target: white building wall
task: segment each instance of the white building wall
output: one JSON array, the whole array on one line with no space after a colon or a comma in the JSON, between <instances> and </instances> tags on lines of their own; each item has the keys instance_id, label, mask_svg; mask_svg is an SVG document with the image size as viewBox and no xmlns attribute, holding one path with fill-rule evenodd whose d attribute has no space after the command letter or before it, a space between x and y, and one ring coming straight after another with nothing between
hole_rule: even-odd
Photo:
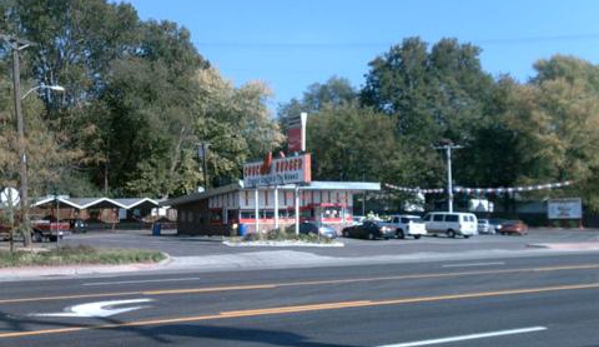
<instances>
[{"instance_id":1,"label":"white building wall","mask_svg":"<svg viewBox=\"0 0 599 347\"><path fill-rule=\"evenodd\" d=\"M255 208L255 190L242 190L237 192L232 192L209 197L209 208L234 209L242 209L246 210ZM300 204L303 206L314 204L328 203L335 204L346 204L351 207L353 205L351 192L347 191L325 190L305 190L300 192ZM274 189L262 189L257 191L259 192L259 209L274 209ZM279 202L279 208L294 208L294 190L278 190Z\"/></svg>"}]
</instances>

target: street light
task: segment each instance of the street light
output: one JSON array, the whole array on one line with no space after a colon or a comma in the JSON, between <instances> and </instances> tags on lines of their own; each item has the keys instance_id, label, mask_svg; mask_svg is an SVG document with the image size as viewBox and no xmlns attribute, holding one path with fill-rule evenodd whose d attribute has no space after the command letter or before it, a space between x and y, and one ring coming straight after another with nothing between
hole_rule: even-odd
<instances>
[{"instance_id":1,"label":"street light","mask_svg":"<svg viewBox=\"0 0 599 347\"><path fill-rule=\"evenodd\" d=\"M14 96L15 112L17 120L17 134L19 161L20 191L21 213L21 218L22 226L28 225L28 185L27 172L26 151L24 137L24 121L21 108L21 101L35 90L42 89L50 89L58 91L64 91L64 88L59 86L49 86L41 85L28 91L21 97L20 72L20 65L19 52L34 44L29 41L5 35L0 35L0 39L2 39L12 47L13 59L13 82ZM30 233L24 231L23 235L25 242L25 246L29 246L31 242Z\"/></svg>"},{"instance_id":2,"label":"street light","mask_svg":"<svg viewBox=\"0 0 599 347\"><path fill-rule=\"evenodd\" d=\"M42 84L33 88L32 88L24 94L21 98L21 100L23 100L30 94L35 91L42 89L48 89L59 92L65 92L65 88L61 86L57 85L45 86L47 85Z\"/></svg>"}]
</instances>

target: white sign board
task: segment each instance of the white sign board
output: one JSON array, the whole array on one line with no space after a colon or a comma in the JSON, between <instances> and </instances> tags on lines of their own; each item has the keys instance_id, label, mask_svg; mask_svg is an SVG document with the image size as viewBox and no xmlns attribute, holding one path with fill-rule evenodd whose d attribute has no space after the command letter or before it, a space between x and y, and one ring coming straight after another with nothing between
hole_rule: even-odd
<instances>
[{"instance_id":1,"label":"white sign board","mask_svg":"<svg viewBox=\"0 0 599 347\"><path fill-rule=\"evenodd\" d=\"M4 205L11 206L15 206L19 204L20 198L19 193L16 189L11 187L6 187L0 194L0 202Z\"/></svg>"},{"instance_id":2,"label":"white sign board","mask_svg":"<svg viewBox=\"0 0 599 347\"><path fill-rule=\"evenodd\" d=\"M244 188L261 187L287 184L308 183L311 181L311 157L309 153L304 155L273 159L270 155L262 162L249 163L244 165Z\"/></svg>"},{"instance_id":3,"label":"white sign board","mask_svg":"<svg viewBox=\"0 0 599 347\"><path fill-rule=\"evenodd\" d=\"M582 203L580 198L571 198L569 199L563 199L549 200L547 210L549 219L582 219Z\"/></svg>"},{"instance_id":4,"label":"white sign board","mask_svg":"<svg viewBox=\"0 0 599 347\"><path fill-rule=\"evenodd\" d=\"M469 202L469 211L476 212L491 212L490 204L488 200L486 199L470 199Z\"/></svg>"}]
</instances>

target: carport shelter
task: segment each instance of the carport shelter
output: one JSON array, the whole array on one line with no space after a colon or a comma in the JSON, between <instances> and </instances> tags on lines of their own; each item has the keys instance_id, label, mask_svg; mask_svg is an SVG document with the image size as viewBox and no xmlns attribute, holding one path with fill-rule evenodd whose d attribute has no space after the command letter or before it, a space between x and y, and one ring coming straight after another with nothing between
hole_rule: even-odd
<instances>
[{"instance_id":1,"label":"carport shelter","mask_svg":"<svg viewBox=\"0 0 599 347\"><path fill-rule=\"evenodd\" d=\"M78 218L86 220L93 219L107 223L117 223L122 219L128 219L129 216L144 216L144 213L150 214L152 209L159 206L159 202L148 198L139 198L113 199L104 197L96 198L72 198L64 196L52 196L41 199L32 206L44 211L37 211L41 213L50 210L50 214L60 219L71 219Z\"/></svg>"}]
</instances>

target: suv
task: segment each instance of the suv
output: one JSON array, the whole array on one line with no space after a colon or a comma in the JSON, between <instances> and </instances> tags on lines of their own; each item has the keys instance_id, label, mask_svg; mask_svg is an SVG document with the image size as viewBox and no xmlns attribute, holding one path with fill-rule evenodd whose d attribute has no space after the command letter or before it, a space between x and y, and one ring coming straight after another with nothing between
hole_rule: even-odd
<instances>
[{"instance_id":1,"label":"suv","mask_svg":"<svg viewBox=\"0 0 599 347\"><path fill-rule=\"evenodd\" d=\"M390 227L394 230L397 238L403 239L407 236L411 236L415 239L420 239L422 236L427 234L426 226L422 219L418 216L414 215L392 215L389 219L384 222L379 222L378 224Z\"/></svg>"},{"instance_id":2,"label":"suv","mask_svg":"<svg viewBox=\"0 0 599 347\"><path fill-rule=\"evenodd\" d=\"M477 218L474 214L457 212L453 213L447 212L431 212L422 219L425 221L427 231L436 237L439 234L444 234L450 238L454 238L459 235L465 238L469 238L469 237L477 234Z\"/></svg>"}]
</instances>

